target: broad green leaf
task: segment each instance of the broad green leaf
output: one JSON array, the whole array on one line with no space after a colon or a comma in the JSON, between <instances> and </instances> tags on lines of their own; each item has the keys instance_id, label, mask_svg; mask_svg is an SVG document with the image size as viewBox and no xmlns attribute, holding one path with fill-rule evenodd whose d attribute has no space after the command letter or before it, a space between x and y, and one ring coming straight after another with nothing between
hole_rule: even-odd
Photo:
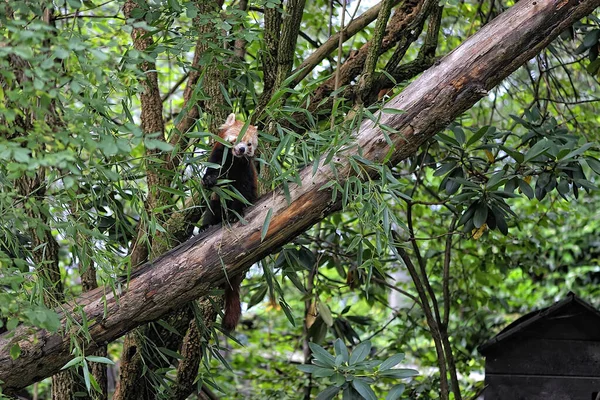
<instances>
[{"instance_id":1,"label":"broad green leaf","mask_svg":"<svg viewBox=\"0 0 600 400\"><path fill-rule=\"evenodd\" d=\"M380 365L379 370L380 371L384 371L390 369L395 366L399 363L404 359L404 354L400 353L392 356L387 359Z\"/></svg>"},{"instance_id":2,"label":"broad green leaf","mask_svg":"<svg viewBox=\"0 0 600 400\"><path fill-rule=\"evenodd\" d=\"M318 394L315 400L330 400L334 398L338 393L340 391L340 387L335 386L331 386L324 390Z\"/></svg>"},{"instance_id":3,"label":"broad green leaf","mask_svg":"<svg viewBox=\"0 0 600 400\"><path fill-rule=\"evenodd\" d=\"M317 307L319 314L323 319L323 320L326 324L326 325L330 327L333 326L334 321L330 310L329 307L320 300L317 303Z\"/></svg>"},{"instance_id":4,"label":"broad green leaf","mask_svg":"<svg viewBox=\"0 0 600 400\"><path fill-rule=\"evenodd\" d=\"M477 207L473 216L473 223L475 227L475 228L479 228L486 222L488 214L488 206L484 203L479 203Z\"/></svg>"},{"instance_id":5,"label":"broad green leaf","mask_svg":"<svg viewBox=\"0 0 600 400\"><path fill-rule=\"evenodd\" d=\"M315 359L320 361L326 365L331 367L335 366L334 357L322 347L316 344L311 342L309 346Z\"/></svg>"},{"instance_id":6,"label":"broad green leaf","mask_svg":"<svg viewBox=\"0 0 600 400\"><path fill-rule=\"evenodd\" d=\"M365 341L358 344L352 351L349 362L352 365L360 362L364 360L369 355L371 348L371 341Z\"/></svg>"},{"instance_id":7,"label":"broad green leaf","mask_svg":"<svg viewBox=\"0 0 600 400\"><path fill-rule=\"evenodd\" d=\"M405 389L405 385L403 384L397 384L390 390L386 396L385 400L395 400L399 398L403 394Z\"/></svg>"},{"instance_id":8,"label":"broad green leaf","mask_svg":"<svg viewBox=\"0 0 600 400\"><path fill-rule=\"evenodd\" d=\"M312 373L316 371L323 367L321 367L314 365L306 364L302 364L304 365L298 365L297 367L300 371L308 373Z\"/></svg>"},{"instance_id":9,"label":"broad green leaf","mask_svg":"<svg viewBox=\"0 0 600 400\"><path fill-rule=\"evenodd\" d=\"M600 175L600 161L592 157L586 157L586 162L591 169L597 174Z\"/></svg>"},{"instance_id":10,"label":"broad green leaf","mask_svg":"<svg viewBox=\"0 0 600 400\"><path fill-rule=\"evenodd\" d=\"M547 139L544 138L533 145L525 154L523 162L527 162L533 159L534 159L542 154L550 148L550 144L549 144Z\"/></svg>"},{"instance_id":11,"label":"broad green leaf","mask_svg":"<svg viewBox=\"0 0 600 400\"><path fill-rule=\"evenodd\" d=\"M344 362L350 361L349 360L349 355L347 347L341 339L337 338L334 342L334 348L337 355L341 355Z\"/></svg>"},{"instance_id":12,"label":"broad green leaf","mask_svg":"<svg viewBox=\"0 0 600 400\"><path fill-rule=\"evenodd\" d=\"M466 145L468 147L480 140L490 129L490 127L489 126L485 126L481 128L477 131L477 132L472 135L467 142Z\"/></svg>"},{"instance_id":13,"label":"broad green leaf","mask_svg":"<svg viewBox=\"0 0 600 400\"><path fill-rule=\"evenodd\" d=\"M380 376L398 378L400 379L407 378L419 375L419 372L415 370L411 369L390 369L380 373Z\"/></svg>"},{"instance_id":14,"label":"broad green leaf","mask_svg":"<svg viewBox=\"0 0 600 400\"><path fill-rule=\"evenodd\" d=\"M377 397L371 388L370 385L363 380L357 378L352 381L352 385L356 390L364 399L369 400L377 400Z\"/></svg>"}]
</instances>

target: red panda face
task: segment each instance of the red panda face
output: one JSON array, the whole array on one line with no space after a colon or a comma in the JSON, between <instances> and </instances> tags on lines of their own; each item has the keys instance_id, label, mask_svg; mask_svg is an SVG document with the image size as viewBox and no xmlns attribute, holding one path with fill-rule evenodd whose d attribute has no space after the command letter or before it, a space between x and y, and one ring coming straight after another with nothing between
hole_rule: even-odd
<instances>
[{"instance_id":1,"label":"red panda face","mask_svg":"<svg viewBox=\"0 0 600 400\"><path fill-rule=\"evenodd\" d=\"M224 124L221 125L219 133L221 138L230 142L233 146L232 151L234 156L239 157L254 157L255 151L258 144L258 132L256 126L248 125L244 134L240 141L237 140L245 124L243 122L236 120L235 114L231 113L228 117Z\"/></svg>"}]
</instances>

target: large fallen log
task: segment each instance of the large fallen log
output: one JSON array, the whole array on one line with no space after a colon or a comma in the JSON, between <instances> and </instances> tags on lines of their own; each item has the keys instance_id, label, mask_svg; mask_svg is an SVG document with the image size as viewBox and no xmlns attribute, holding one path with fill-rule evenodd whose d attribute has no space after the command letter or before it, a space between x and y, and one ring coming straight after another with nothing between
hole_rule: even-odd
<instances>
[{"instance_id":1,"label":"large fallen log","mask_svg":"<svg viewBox=\"0 0 600 400\"><path fill-rule=\"evenodd\" d=\"M211 287L215 287L225 281L224 265L229 275L239 273L292 239L340 207L339 202L332 202L331 190L318 190L335 177L329 166L321 164L314 175L312 165L301 171L301 185L289 187L291 203L287 202L281 190L262 197L246 214L247 225L236 224L234 229L214 228L136 270L127 288L117 297L108 289L100 288L82 295L75 300L87 315L92 342L82 344L89 353L140 325L156 319L207 293ZM386 107L404 110L403 114L382 114L379 122L399 130L400 134L391 135L393 143L390 164L395 164L413 154L421 144L474 104L503 79L549 44L559 33L600 5L600 0L521 0L513 7L499 16L408 86L400 95L389 101ZM0 336L0 378L5 392L17 390L54 374L71 359L69 337L78 333L72 330L63 336L19 326L15 331ZM335 157L338 164L337 175L342 181L355 174L347 160L361 150L361 157L376 162L383 161L391 150L380 129L370 121L364 121L356 135L356 145ZM261 230L269 210L272 216L267 234L261 242ZM9 350L16 342L21 347L21 356L13 360ZM81 311L73 312L73 305L65 305L65 312L77 319Z\"/></svg>"}]
</instances>

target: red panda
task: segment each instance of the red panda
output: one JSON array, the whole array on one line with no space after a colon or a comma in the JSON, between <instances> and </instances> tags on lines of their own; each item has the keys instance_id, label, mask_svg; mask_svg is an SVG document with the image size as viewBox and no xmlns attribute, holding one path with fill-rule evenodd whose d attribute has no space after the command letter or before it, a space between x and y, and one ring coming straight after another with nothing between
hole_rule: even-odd
<instances>
[{"instance_id":1,"label":"red panda","mask_svg":"<svg viewBox=\"0 0 600 400\"><path fill-rule=\"evenodd\" d=\"M231 149L218 142L214 144L208 162L221 165L220 168L208 168L202 180L204 188L212 188L220 177L232 181L230 184L250 203L254 203L258 197L257 173L253 158L258 144L258 135L257 128L252 125L248 125L242 138L238 141L239 136L243 129L244 123L236 119L235 114L231 113L227 118L225 122L219 129L219 136L233 145ZM228 332L234 330L239 321L241 315L240 292L240 286L243 278L241 275L229 276L229 281L224 284L225 294L224 317L222 323L223 328ZM223 209L218 195L213 193L210 200L209 206L203 218L202 224L203 228L221 223L225 219L229 221L236 221L236 212L241 218L245 204L241 201L236 199L226 200L226 209ZM227 152L224 160L225 151Z\"/></svg>"}]
</instances>

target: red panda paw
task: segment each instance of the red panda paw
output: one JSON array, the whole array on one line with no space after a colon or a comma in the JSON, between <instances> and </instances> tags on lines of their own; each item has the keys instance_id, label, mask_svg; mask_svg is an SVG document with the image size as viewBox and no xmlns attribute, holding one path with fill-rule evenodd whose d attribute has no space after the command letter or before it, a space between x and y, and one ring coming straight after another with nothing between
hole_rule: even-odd
<instances>
[{"instance_id":1,"label":"red panda paw","mask_svg":"<svg viewBox=\"0 0 600 400\"><path fill-rule=\"evenodd\" d=\"M217 176L215 175L209 174L205 174L205 175L202 179L202 183L205 188L210 188L216 185L217 181Z\"/></svg>"}]
</instances>

